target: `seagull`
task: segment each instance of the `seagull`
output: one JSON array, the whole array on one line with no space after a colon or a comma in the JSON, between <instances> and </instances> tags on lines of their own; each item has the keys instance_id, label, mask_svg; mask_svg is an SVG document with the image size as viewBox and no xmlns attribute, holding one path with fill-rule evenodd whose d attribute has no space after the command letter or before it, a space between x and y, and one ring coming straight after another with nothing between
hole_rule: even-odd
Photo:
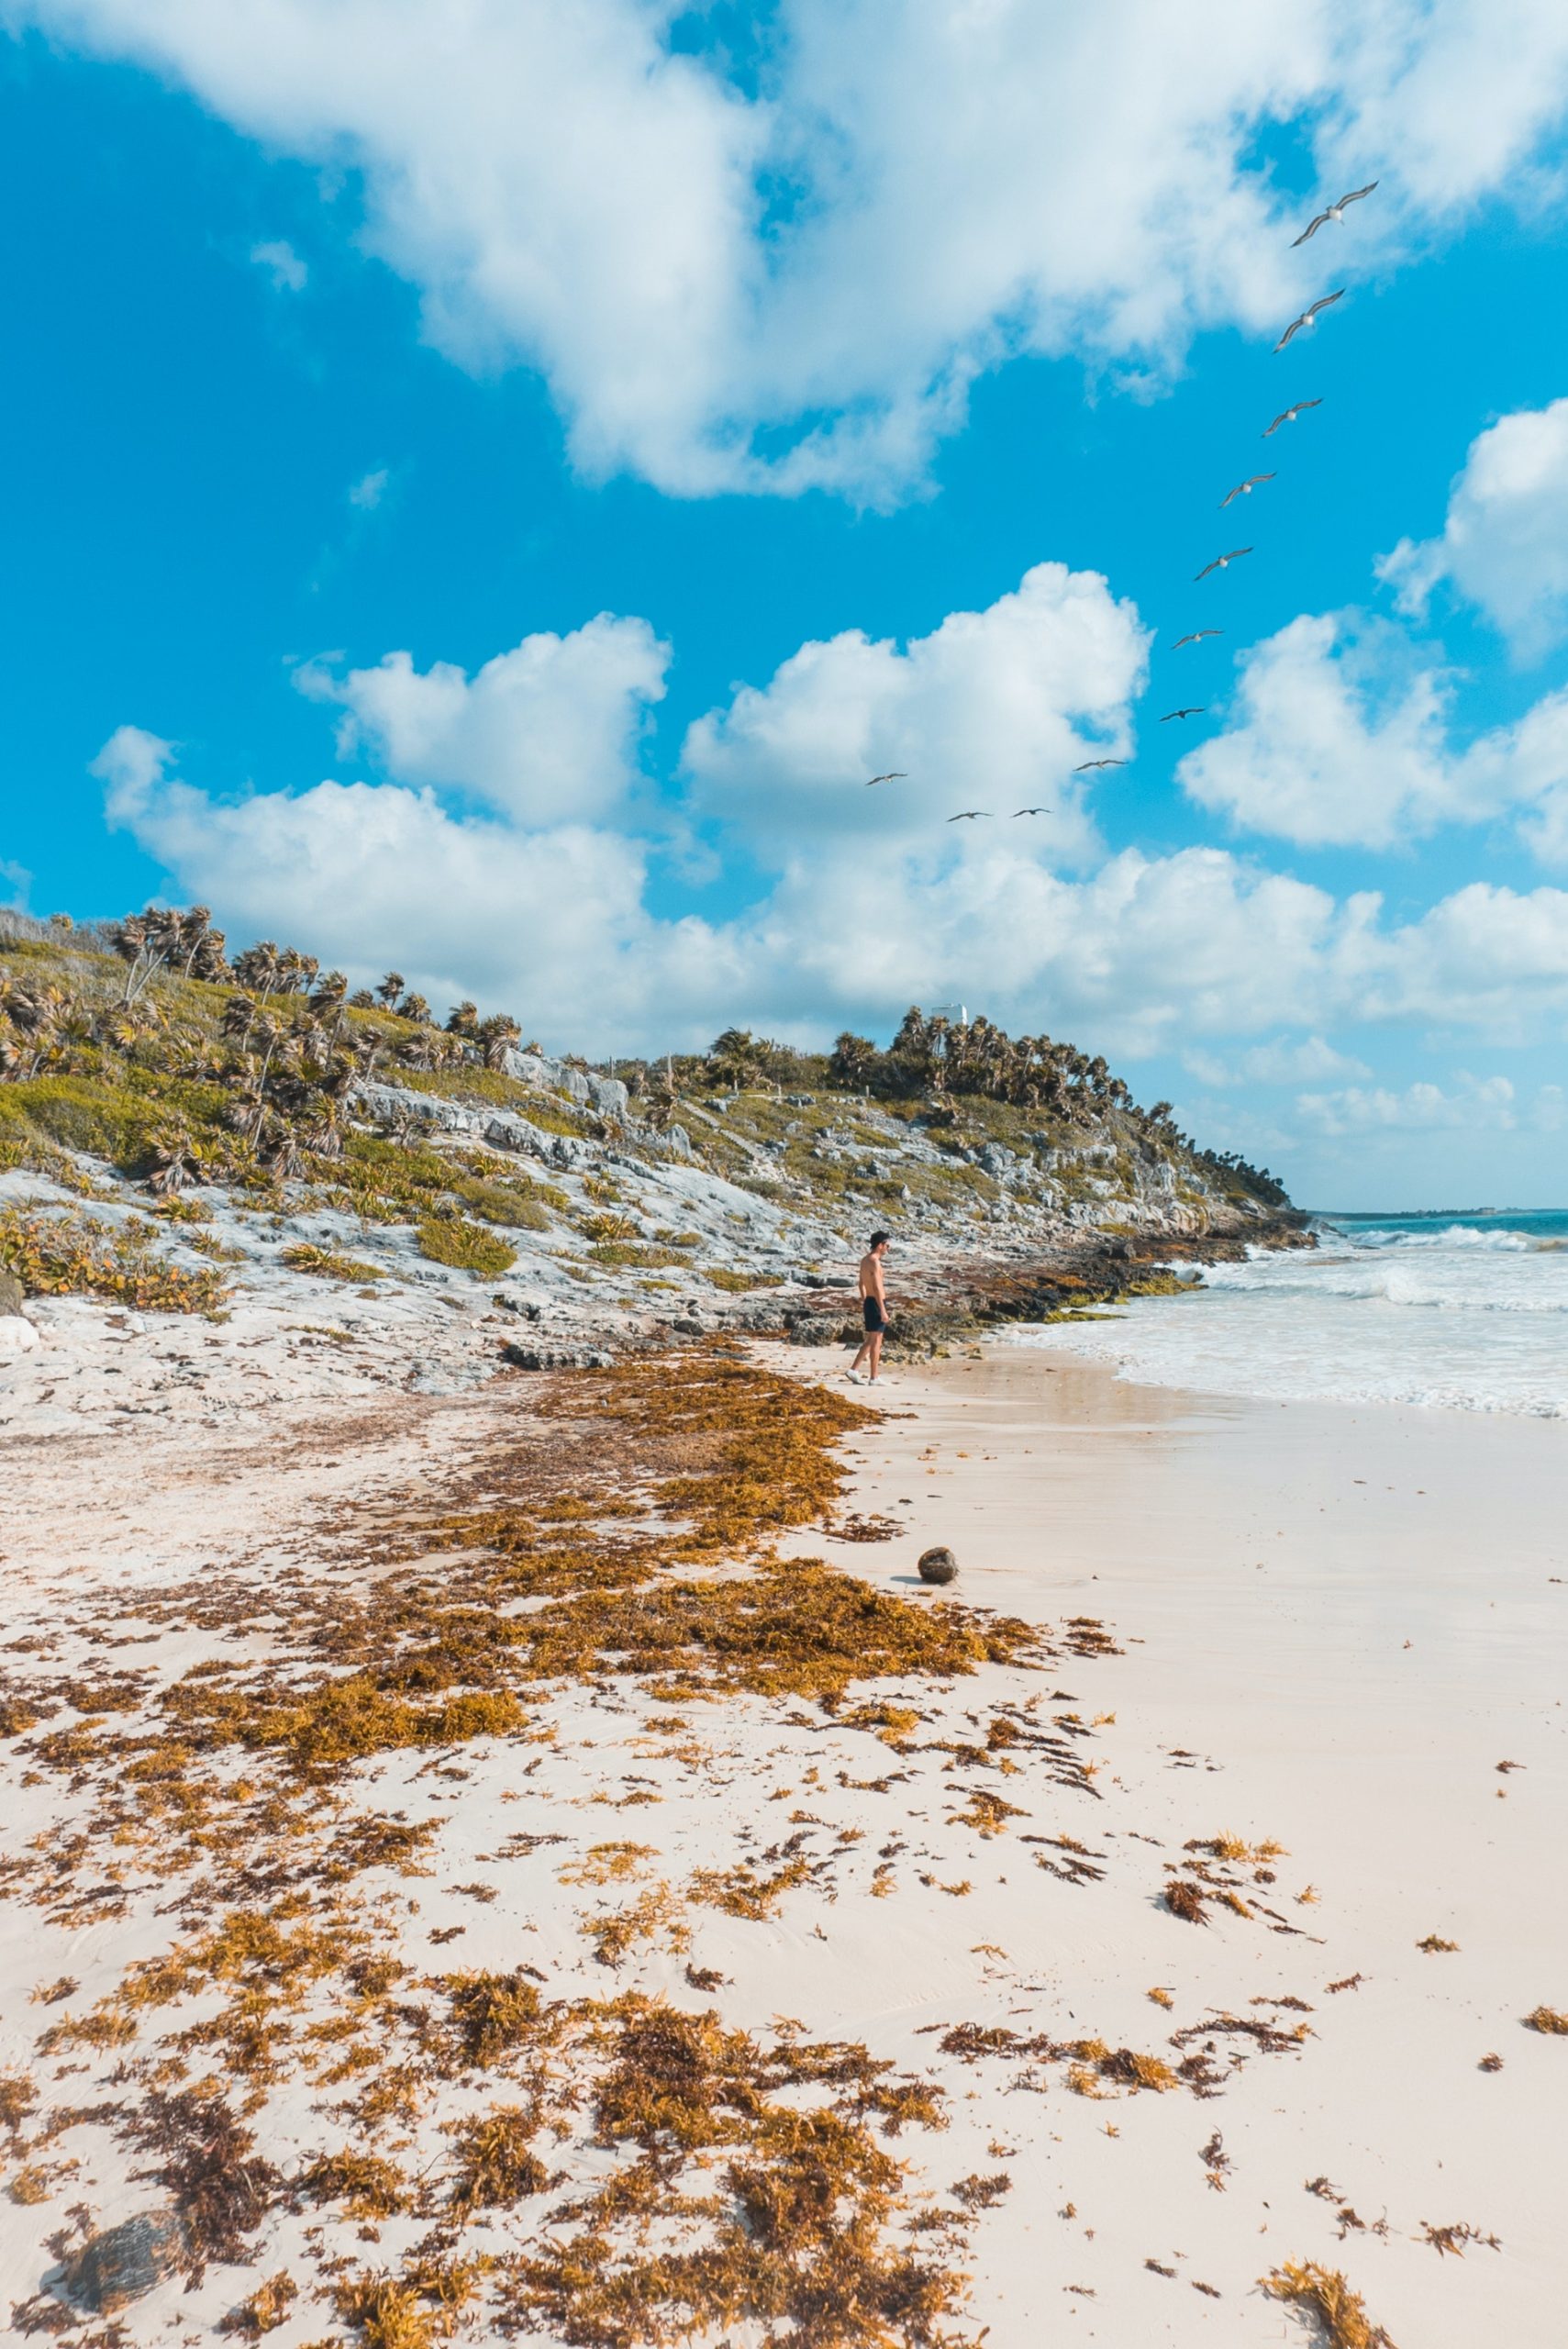
<instances>
[{"instance_id":1,"label":"seagull","mask_svg":"<svg viewBox=\"0 0 1568 2349\"><path fill-rule=\"evenodd\" d=\"M886 773L878 774L867 779L867 787L895 779L908 779L901 771L890 771Z\"/></svg>"},{"instance_id":2,"label":"seagull","mask_svg":"<svg viewBox=\"0 0 1568 2349\"><path fill-rule=\"evenodd\" d=\"M1207 628L1183 635L1181 639L1175 640L1170 649L1178 649L1208 637L1222 635L1225 631L1217 628Z\"/></svg>"},{"instance_id":3,"label":"seagull","mask_svg":"<svg viewBox=\"0 0 1568 2349\"><path fill-rule=\"evenodd\" d=\"M994 811L970 810L961 812L947 819L949 823L963 820L972 820L981 818L989 818Z\"/></svg>"},{"instance_id":4,"label":"seagull","mask_svg":"<svg viewBox=\"0 0 1568 2349\"><path fill-rule=\"evenodd\" d=\"M1232 489L1221 502L1221 511L1240 495L1250 495L1255 486L1277 477L1271 472L1248 478Z\"/></svg>"},{"instance_id":5,"label":"seagull","mask_svg":"<svg viewBox=\"0 0 1568 2349\"><path fill-rule=\"evenodd\" d=\"M1206 714L1206 706L1197 706L1179 708L1164 714L1159 722L1169 722L1173 719L1183 719L1195 715Z\"/></svg>"},{"instance_id":6,"label":"seagull","mask_svg":"<svg viewBox=\"0 0 1568 2349\"><path fill-rule=\"evenodd\" d=\"M1223 569L1235 560L1253 551L1250 546L1230 551L1211 562L1195 576L1195 584L1215 571Z\"/></svg>"},{"instance_id":7,"label":"seagull","mask_svg":"<svg viewBox=\"0 0 1568 2349\"><path fill-rule=\"evenodd\" d=\"M1015 812L1014 819L1024 817L1031 817L1045 813L1053 812L1049 807L1031 807L1020 808Z\"/></svg>"},{"instance_id":8,"label":"seagull","mask_svg":"<svg viewBox=\"0 0 1568 2349\"><path fill-rule=\"evenodd\" d=\"M1102 757L1083 763L1073 770L1073 774L1104 769L1118 767L1130 763L1128 759Z\"/></svg>"},{"instance_id":9,"label":"seagull","mask_svg":"<svg viewBox=\"0 0 1568 2349\"><path fill-rule=\"evenodd\" d=\"M1313 218L1301 236L1293 241L1292 250L1305 243L1323 226L1330 222L1338 223L1341 221L1345 208L1351 204L1367 197L1380 183L1374 182L1351 192Z\"/></svg>"},{"instance_id":10,"label":"seagull","mask_svg":"<svg viewBox=\"0 0 1568 2349\"><path fill-rule=\"evenodd\" d=\"M1296 403L1277 416L1261 437L1271 437L1283 424L1296 420L1299 414L1322 404L1320 397Z\"/></svg>"},{"instance_id":11,"label":"seagull","mask_svg":"<svg viewBox=\"0 0 1568 2349\"><path fill-rule=\"evenodd\" d=\"M1276 353L1284 348L1298 332L1313 327L1319 313L1342 298L1345 289L1341 288L1314 303L1290 324L1273 348Z\"/></svg>"}]
</instances>

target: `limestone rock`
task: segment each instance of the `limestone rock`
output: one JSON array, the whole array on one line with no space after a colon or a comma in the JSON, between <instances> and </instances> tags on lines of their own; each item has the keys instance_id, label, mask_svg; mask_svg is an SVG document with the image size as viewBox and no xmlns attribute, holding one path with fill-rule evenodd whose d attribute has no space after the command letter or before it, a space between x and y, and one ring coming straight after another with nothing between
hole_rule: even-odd
<instances>
[{"instance_id":1,"label":"limestone rock","mask_svg":"<svg viewBox=\"0 0 1568 2349\"><path fill-rule=\"evenodd\" d=\"M0 1318L21 1316L25 1300L25 1293L19 1281L10 1273L0 1269Z\"/></svg>"}]
</instances>

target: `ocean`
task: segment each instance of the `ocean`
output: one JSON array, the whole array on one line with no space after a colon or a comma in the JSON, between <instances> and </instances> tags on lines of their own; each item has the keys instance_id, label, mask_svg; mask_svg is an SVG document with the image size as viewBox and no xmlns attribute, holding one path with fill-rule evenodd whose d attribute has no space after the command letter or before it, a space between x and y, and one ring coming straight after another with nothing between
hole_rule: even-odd
<instances>
[{"instance_id":1,"label":"ocean","mask_svg":"<svg viewBox=\"0 0 1568 2349\"><path fill-rule=\"evenodd\" d=\"M1130 1300L1104 1320L1018 1329L1016 1342L1108 1359L1129 1381L1265 1398L1396 1403L1556 1418L1568 1417L1568 1210L1440 1215L1336 1215L1314 1218L1315 1250L1255 1252L1243 1263L1210 1266L1188 1296Z\"/></svg>"}]
</instances>

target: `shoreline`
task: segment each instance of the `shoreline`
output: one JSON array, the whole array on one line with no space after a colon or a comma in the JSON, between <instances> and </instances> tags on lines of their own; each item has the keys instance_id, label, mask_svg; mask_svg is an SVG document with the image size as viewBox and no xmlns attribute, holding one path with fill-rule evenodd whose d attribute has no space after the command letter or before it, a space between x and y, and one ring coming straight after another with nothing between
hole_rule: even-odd
<instances>
[{"instance_id":1,"label":"shoreline","mask_svg":"<svg viewBox=\"0 0 1568 2349\"><path fill-rule=\"evenodd\" d=\"M1160 2229L1191 2258L1247 2246L1343 2268L1396 2342L1462 2349L1485 2337L1546 2343L1568 2275L1549 2177L1568 2155L1556 2048L1518 2024L1563 1973L1568 1888L1549 1854L1568 1791L1561 1660L1568 1605L1568 1553L1558 1509L1568 1438L1562 1422L1385 1405L1257 1401L1138 1385L1087 1357L1012 1351L1001 1342L889 1379L883 1450L853 1488L867 1512L917 1497L887 1573L925 1542L949 1541L960 1555L959 1596L1035 1618L1078 1606L1101 1617L1125 1652L1095 1665L1095 1704L1118 1713L1106 1735L1118 1799L1170 1850L1217 1833L1280 1841L1280 1913L1318 1938L1242 1944L1230 1920L1202 1932L1124 1907L1118 1937L1093 1944L1097 2012L1112 1998L1129 2028L1150 1984L1235 2004L1286 1987L1314 2008L1297 2076L1241 2082L1215 2111L1237 2165L1223 2204L1140 2162L1129 2211L1096 2210L1096 2245L1118 2239L1125 2260ZM1075 2338L1180 2342L1218 2337L1200 2310L1161 2315L1134 2287L1097 2318L1080 2309ZM1502 2240L1459 2261L1429 2249L1419 2231L1462 2220ZM1326 2175L1366 2222L1340 2235L1336 2209L1302 2187ZM1061 1994L1081 2012L1091 1983L1069 1965ZM984 2312L1008 2340L1001 2296ZM1459 1948L1423 1953L1429 1934Z\"/></svg>"},{"instance_id":2,"label":"shoreline","mask_svg":"<svg viewBox=\"0 0 1568 2349\"><path fill-rule=\"evenodd\" d=\"M432 1840L415 1868L365 1878L427 1999L449 1965L528 1969L557 2001L647 1996L764 2042L791 2016L813 2041L850 2042L940 2099L937 2123L873 2141L906 2168L915 2243L971 2278L951 2337L1027 2349L1053 2328L1113 2349L1307 2337L1257 2282L1304 2258L1343 2272L1400 2349L1548 2341L1567 2278L1556 2207L1562 2050L1521 2018L1567 1999L1568 1906L1550 1859L1568 1784L1556 1664L1568 1579L1557 1522L1562 1427L1374 1407L1256 1404L1132 1386L1104 1366L990 1343L893 1371L873 1393L826 1381L852 1403L831 1533L803 1521L776 1542L787 1591L794 1560L822 1558L884 1601L942 1620L913 1572L921 1548L950 1542L962 1569L951 1598L1040 1627L1050 1656L857 1683L835 1704L709 1689L672 1705L603 1665L534 1697L522 1732L367 1757L339 1787ZM178 1575L233 1589L229 1653L259 1653L258 1602L347 1608L408 1579L398 1540L420 1515L557 1461L566 1437L551 1397L592 1399L617 1373L515 1376L464 1394L324 1402L283 1459L270 1435L163 1426L117 1526L85 1481L69 1517L8 1536L12 1637L31 1612L93 1662L145 1611L183 1670L226 1649L180 1628ZM156 1881L116 1925L17 1905L0 2070L28 2066L41 2028L86 2010L183 1930ZM308 2278L322 2254L396 2274L431 2216L332 2221L316 2251L284 2205L191 2295L176 2277L123 2312L127 2342L153 2341L177 2311L202 2339L264 2277L290 2269L306 2284L277 2349L319 2341L334 2321ZM8 2299L38 2293L40 2242L73 2199L106 2225L148 2204L136 2166L79 2118L54 2150L74 2156L55 2204L0 2204ZM287 2175L346 2132L297 2091L260 2150ZM13 1776L21 1836L80 1810L46 1775ZM819 1384L829 1360L795 1345L749 1345L754 1373ZM557 2204L548 2196L489 2220L491 2250L530 2239ZM418 2123L409 2160L439 2180L442 2138ZM473 2110L467 2077L432 2087L439 2114ZM1197 1888L1201 1924L1163 1905L1173 1877ZM1461 2228L1447 2256L1423 2231Z\"/></svg>"}]
</instances>

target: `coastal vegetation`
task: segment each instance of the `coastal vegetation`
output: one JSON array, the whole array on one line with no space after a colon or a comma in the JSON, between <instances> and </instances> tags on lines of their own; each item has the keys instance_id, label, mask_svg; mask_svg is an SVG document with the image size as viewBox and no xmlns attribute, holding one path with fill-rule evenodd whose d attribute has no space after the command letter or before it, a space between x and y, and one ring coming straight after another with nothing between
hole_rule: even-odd
<instances>
[{"instance_id":1,"label":"coastal vegetation","mask_svg":"<svg viewBox=\"0 0 1568 2349\"><path fill-rule=\"evenodd\" d=\"M263 941L234 954L200 906L145 911L107 926L0 916L0 1167L32 1171L83 1198L124 1201L126 1185L177 1228L216 1188L259 1216L319 1208L352 1217L362 1229L406 1227L415 1254L456 1272L495 1280L517 1262L516 1234L580 1230L582 1276L667 1273L699 1236L641 1228L632 1197L597 1175L586 1214L568 1189L450 1127L483 1125L484 1113L525 1119L540 1149L604 1141L618 1130L603 1076L579 1059L545 1063L515 1017L459 1002L438 1026L430 1005L391 970L376 987L358 989L301 951ZM1167 1102L1142 1108L1103 1060L1040 1035L1011 1038L981 1015L962 1024L911 1009L886 1050L846 1033L829 1053L805 1053L730 1027L705 1052L617 1063L611 1073L631 1130L660 1148L667 1139L751 1197L839 1222L866 1210L983 1220L1006 1201L1093 1212L1114 1232L1120 1202L1131 1230L1152 1182L1200 1220L1215 1209L1267 1214L1284 1196L1268 1173L1199 1149L1174 1126ZM9 1244L27 1280L155 1301L154 1259L145 1241L126 1243L137 1264L114 1276L105 1233L83 1225L71 1246L55 1201L55 1242L16 1235ZM216 1234L205 1275L171 1264L160 1292L168 1304L207 1311L220 1299ZM779 1284L768 1267L721 1262L694 1267L709 1287L740 1295ZM311 1234L301 1246L358 1263L360 1251ZM347 1281L318 1256L307 1269Z\"/></svg>"}]
</instances>

